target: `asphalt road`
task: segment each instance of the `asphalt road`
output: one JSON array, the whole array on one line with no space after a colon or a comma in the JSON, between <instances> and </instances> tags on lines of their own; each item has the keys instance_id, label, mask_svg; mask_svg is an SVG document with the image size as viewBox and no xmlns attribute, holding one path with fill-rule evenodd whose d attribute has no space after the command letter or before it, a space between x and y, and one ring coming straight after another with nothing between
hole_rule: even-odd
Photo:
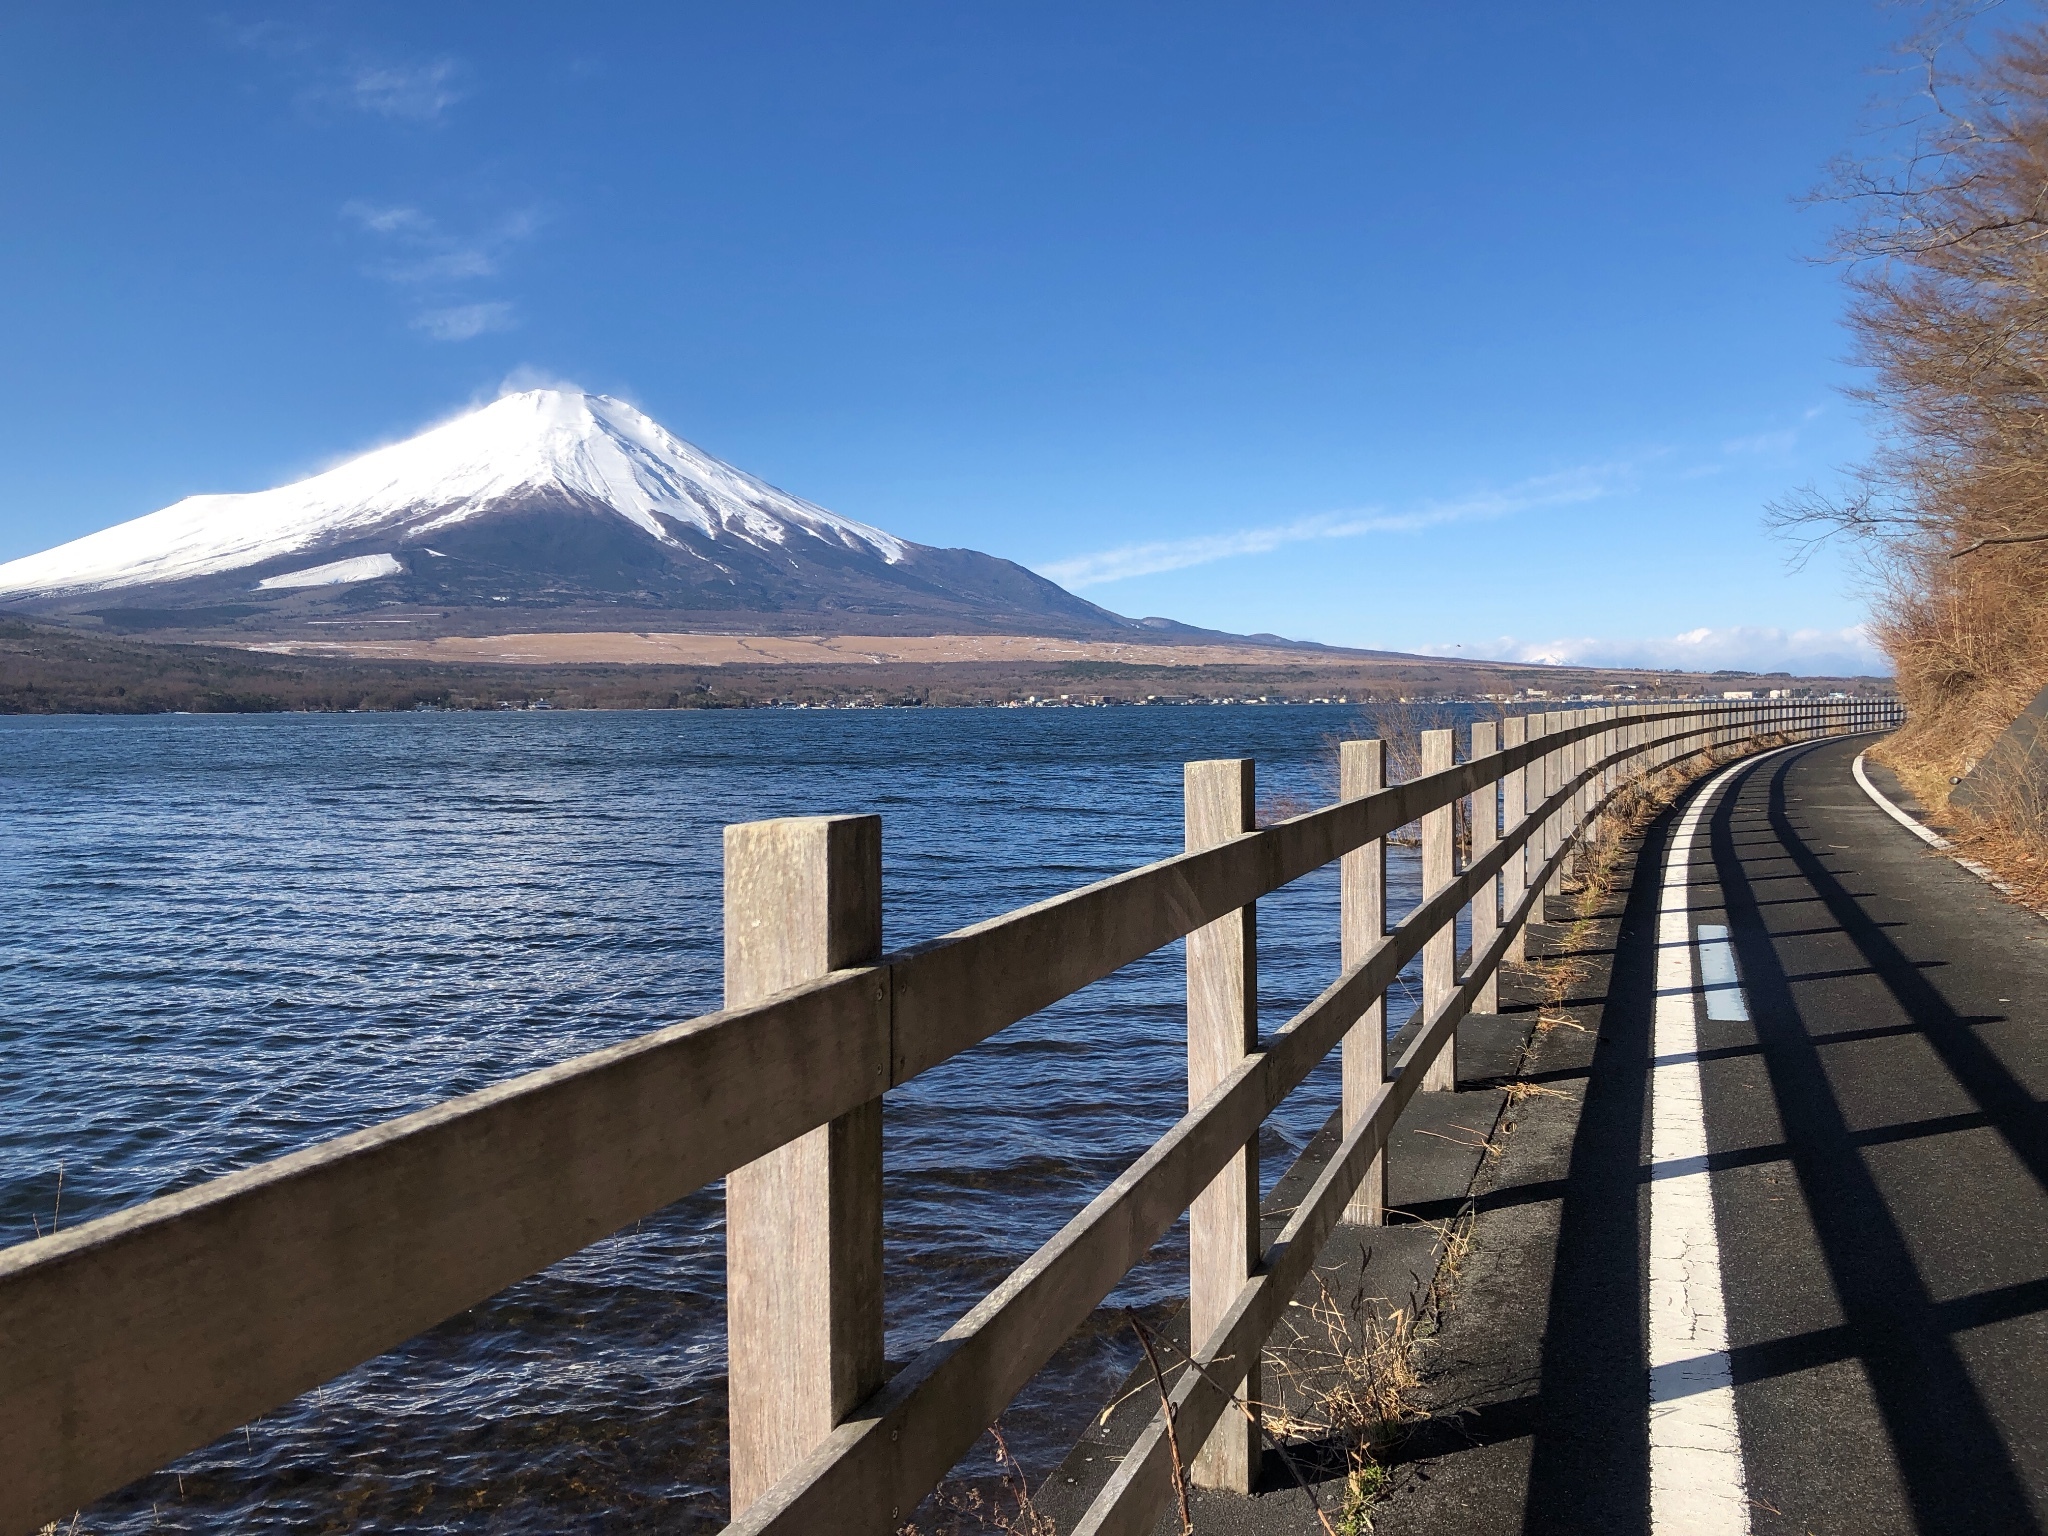
<instances>
[{"instance_id":1,"label":"asphalt road","mask_svg":"<svg viewBox=\"0 0 2048 1536\"><path fill-rule=\"evenodd\" d=\"M1519 1076L1552 1092L1524 1099L1476 1201L1476 1232L1448 1327L1423 1356L1431 1415L1395 1453L1398 1486L1374 1526L1395 1536L1698 1532L1747 1528L1756 1535L2048 1532L2048 921L2014 906L1891 820L1854 784L1849 766L1866 739L1815 743L1757 759L1722 780L1697 822L1675 929L1692 952L1676 974L1698 981L1699 930L1727 928L1735 982L1691 1012L1705 1158L1655 1160L1652 1129L1670 1063L1659 1058L1659 914L1692 798L1658 819L1601 920L1570 941L1594 971L1571 1000L1578 1027L1537 1034ZM1718 1457L1735 1503L1677 1499L1651 1488L1657 1441L1649 1364L1657 1333L1651 1253L1656 1199L1704 1162L1718 1266L1739 1458Z\"/></svg>"},{"instance_id":2,"label":"asphalt road","mask_svg":"<svg viewBox=\"0 0 2048 1536\"><path fill-rule=\"evenodd\" d=\"M1738 773L1708 813L1692 868L1692 923L1728 926L1743 1000L1749 1020L1699 1019L1700 1069L1738 1422L1757 1531L2036 1532L2048 1521L2048 1004L2048 921L2003 902L1975 876L1928 850L1870 801L1850 776L1859 742L1832 742L1767 758Z\"/></svg>"}]
</instances>

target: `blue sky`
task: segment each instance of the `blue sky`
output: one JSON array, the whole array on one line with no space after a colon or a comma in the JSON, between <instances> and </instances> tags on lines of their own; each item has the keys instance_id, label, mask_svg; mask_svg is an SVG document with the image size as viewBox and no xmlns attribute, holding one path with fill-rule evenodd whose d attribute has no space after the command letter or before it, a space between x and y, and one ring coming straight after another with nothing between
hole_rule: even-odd
<instances>
[{"instance_id":1,"label":"blue sky","mask_svg":"<svg viewBox=\"0 0 2048 1536\"><path fill-rule=\"evenodd\" d=\"M1763 4L1013 4L548 6L480 4L225 7L166 4L12 7L0 19L0 560L206 492L265 488L417 429L517 382L567 381L630 398L684 438L814 501L924 543L974 546L1024 562L1118 611L1344 643L1668 665L1822 668L1859 658L1855 584L1829 556L1794 574L1759 522L1765 501L1862 455L1863 427L1844 401L1839 273L1812 263L1829 216L1796 203L1858 131L1901 21L1869 0Z\"/></svg>"}]
</instances>

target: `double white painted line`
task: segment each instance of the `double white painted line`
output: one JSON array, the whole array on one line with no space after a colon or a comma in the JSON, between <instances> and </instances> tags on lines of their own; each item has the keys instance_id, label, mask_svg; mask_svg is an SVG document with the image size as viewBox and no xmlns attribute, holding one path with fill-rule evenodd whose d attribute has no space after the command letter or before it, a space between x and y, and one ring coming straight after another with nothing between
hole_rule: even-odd
<instances>
[{"instance_id":1,"label":"double white painted line","mask_svg":"<svg viewBox=\"0 0 2048 1536\"><path fill-rule=\"evenodd\" d=\"M1711 1020L1748 1019L1726 927L1701 925L1698 931L1699 977L1694 974L1695 937L1690 913L1690 871L1699 828L1725 782L1760 759L1753 756L1723 771L1694 796L1667 852L1661 889L1651 1091L1650 1241L1648 1266L1649 1466L1651 1529L1658 1536L1748 1536L1750 1511L1732 1380L1719 1248L1710 1187L1697 1035L1700 1010Z\"/></svg>"}]
</instances>

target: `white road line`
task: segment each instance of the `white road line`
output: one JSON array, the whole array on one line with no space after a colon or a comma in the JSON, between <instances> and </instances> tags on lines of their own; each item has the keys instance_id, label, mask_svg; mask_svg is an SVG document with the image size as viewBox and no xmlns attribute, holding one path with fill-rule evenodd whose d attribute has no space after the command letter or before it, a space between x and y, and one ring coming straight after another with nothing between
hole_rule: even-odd
<instances>
[{"instance_id":1,"label":"white road line","mask_svg":"<svg viewBox=\"0 0 2048 1536\"><path fill-rule=\"evenodd\" d=\"M1868 797L1894 820L1931 847L1947 854L1955 862L2019 904L2024 905L2013 887L1984 866L1956 852L1951 842L1917 820L1878 789L1866 773L1864 766L1865 754L1859 753L1852 763L1852 776ZM2048 909L2031 909L2040 915L2048 918Z\"/></svg>"},{"instance_id":2,"label":"white road line","mask_svg":"<svg viewBox=\"0 0 2048 1536\"><path fill-rule=\"evenodd\" d=\"M1897 822L1930 846L1945 851L1951 847L1948 841L1919 822L1877 789L1868 776L1864 768L1865 754L1859 753L1852 762L1852 776L1869 798Z\"/></svg>"},{"instance_id":3,"label":"white road line","mask_svg":"<svg viewBox=\"0 0 2048 1536\"><path fill-rule=\"evenodd\" d=\"M1696 1034L1701 989L1694 979L1689 873L1698 829L1722 785L1768 752L1732 765L1698 792L1681 820L1666 856L1658 924L1657 992L1651 1078L1650 1231L1648 1270L1649 1466L1651 1530L1657 1536L1748 1536L1750 1508L1734 1399L1718 1241L1712 1204ZM1725 981L1734 983L1732 954ZM1726 929L1716 936L1726 951Z\"/></svg>"}]
</instances>

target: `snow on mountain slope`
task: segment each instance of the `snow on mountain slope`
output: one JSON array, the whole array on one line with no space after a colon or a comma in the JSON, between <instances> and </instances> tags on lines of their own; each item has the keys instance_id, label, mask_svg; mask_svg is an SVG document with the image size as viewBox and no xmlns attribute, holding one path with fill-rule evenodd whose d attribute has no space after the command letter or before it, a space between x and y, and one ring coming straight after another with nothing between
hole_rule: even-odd
<instances>
[{"instance_id":1,"label":"snow on mountain slope","mask_svg":"<svg viewBox=\"0 0 2048 1536\"><path fill-rule=\"evenodd\" d=\"M692 527L713 541L730 538L761 548L786 546L792 537L807 536L892 566L903 562L910 546L888 534L785 493L671 435L642 412L612 397L557 390L533 390L511 395L405 441L364 454L318 476L260 493L191 496L163 510L0 566L0 595L80 593L219 574L377 534L400 548L538 493L559 492L609 509L661 544L676 545L678 533ZM359 580L397 566L390 563L329 579Z\"/></svg>"},{"instance_id":2,"label":"snow on mountain slope","mask_svg":"<svg viewBox=\"0 0 2048 1536\"><path fill-rule=\"evenodd\" d=\"M346 559L272 576L256 582L255 591L278 590L331 585L344 585L402 573L405 568L395 556L386 553Z\"/></svg>"}]
</instances>

